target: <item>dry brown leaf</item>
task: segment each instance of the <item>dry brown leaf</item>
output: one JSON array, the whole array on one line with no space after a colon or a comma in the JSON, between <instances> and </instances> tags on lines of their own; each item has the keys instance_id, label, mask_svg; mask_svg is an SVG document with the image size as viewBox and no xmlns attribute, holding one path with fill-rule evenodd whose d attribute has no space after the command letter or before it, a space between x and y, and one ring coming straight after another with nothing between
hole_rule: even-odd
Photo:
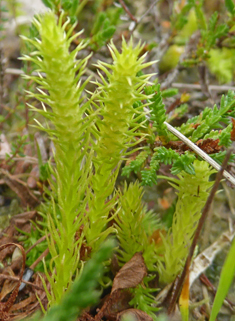
<instances>
[{"instance_id":1,"label":"dry brown leaf","mask_svg":"<svg viewBox=\"0 0 235 321\"><path fill-rule=\"evenodd\" d=\"M147 274L147 269L143 257L141 253L136 253L120 270L114 278L112 290L110 296L108 296L103 305L95 317L95 320L97 321L101 320L104 316L109 320L116 320L117 316L117 313L129 307L129 302L131 299L131 295L129 291L123 291L123 290L135 287L143 281L143 279Z\"/></svg>"},{"instance_id":2,"label":"dry brown leaf","mask_svg":"<svg viewBox=\"0 0 235 321\"><path fill-rule=\"evenodd\" d=\"M231 140L234 141L235 141L235 119L232 118L231 121L232 119L232 128L233 126L231 133Z\"/></svg>"},{"instance_id":3,"label":"dry brown leaf","mask_svg":"<svg viewBox=\"0 0 235 321\"><path fill-rule=\"evenodd\" d=\"M0 301L4 299L9 293L11 293L18 283L18 281L14 281L10 279L6 279L3 284L0 294ZM15 277L16 276L12 269L10 267L6 267L8 268L4 269L4 274L7 275ZM1 279L1 273L0 275L0 281Z\"/></svg>"},{"instance_id":4,"label":"dry brown leaf","mask_svg":"<svg viewBox=\"0 0 235 321\"><path fill-rule=\"evenodd\" d=\"M23 300L18 303L13 305L9 311L10 312L16 311L18 310L22 310L28 307L30 303L33 303L37 301L36 295L33 294L31 295L27 298ZM20 315L22 313L21 311Z\"/></svg>"},{"instance_id":5,"label":"dry brown leaf","mask_svg":"<svg viewBox=\"0 0 235 321\"><path fill-rule=\"evenodd\" d=\"M201 139L196 142L196 145L201 149L208 154L219 152L221 150L221 146L217 145L219 144L219 139L215 139L215 140L209 138L207 139Z\"/></svg>"},{"instance_id":6,"label":"dry brown leaf","mask_svg":"<svg viewBox=\"0 0 235 321\"><path fill-rule=\"evenodd\" d=\"M104 310L104 317L108 320L116 320L117 318L117 314L122 311L127 309L130 308L129 303L132 298L132 296L130 292L126 290L116 290L108 299L106 306Z\"/></svg>"},{"instance_id":7,"label":"dry brown leaf","mask_svg":"<svg viewBox=\"0 0 235 321\"><path fill-rule=\"evenodd\" d=\"M135 287L142 282L143 278L147 275L147 270L143 257L141 253L136 253L131 259L131 260L124 265L117 274L115 278L114 277L113 285L111 293L119 289L124 289L133 288Z\"/></svg>"},{"instance_id":8,"label":"dry brown leaf","mask_svg":"<svg viewBox=\"0 0 235 321\"><path fill-rule=\"evenodd\" d=\"M15 176L11 175L8 171L3 171L2 169L2 173L6 176L3 179L10 189L15 192L20 199L23 207L34 207L40 203L36 196L30 191L26 183L20 180Z\"/></svg>"}]
</instances>

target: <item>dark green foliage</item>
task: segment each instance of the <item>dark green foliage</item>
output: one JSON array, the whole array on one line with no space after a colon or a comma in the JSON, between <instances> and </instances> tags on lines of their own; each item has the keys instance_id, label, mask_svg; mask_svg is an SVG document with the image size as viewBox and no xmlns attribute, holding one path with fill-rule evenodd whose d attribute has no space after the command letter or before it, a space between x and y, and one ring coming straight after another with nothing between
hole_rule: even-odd
<instances>
[{"instance_id":1,"label":"dark green foliage","mask_svg":"<svg viewBox=\"0 0 235 321\"><path fill-rule=\"evenodd\" d=\"M226 153L226 151L221 151L218 153L209 155L212 157L210 158L212 158L221 165L225 157ZM229 161L230 162L234 162L235 160L235 154L231 154Z\"/></svg>"},{"instance_id":2,"label":"dark green foliage","mask_svg":"<svg viewBox=\"0 0 235 321\"><path fill-rule=\"evenodd\" d=\"M28 135L22 135L24 136L18 135L17 136L14 142L12 142L11 149L11 155L8 155L8 153L6 158L8 162L11 161L13 161L13 156L19 155L21 157L25 157L24 151L24 147L28 144L29 144L28 139Z\"/></svg>"},{"instance_id":3,"label":"dark green foliage","mask_svg":"<svg viewBox=\"0 0 235 321\"><path fill-rule=\"evenodd\" d=\"M215 11L208 20L206 16L203 9L203 1L197 1L193 0L193 7L195 11L196 17L197 26L200 31L200 37L197 44L197 49L195 53L195 51L185 59L182 63L185 66L199 65L203 61L207 62L210 57L210 50L214 48L219 43L231 42L229 34L230 27L234 24L232 21L226 20L222 23L219 20L219 13ZM232 0L228 0L226 6L228 11L231 13L234 11L233 6Z\"/></svg>"},{"instance_id":4,"label":"dark green foliage","mask_svg":"<svg viewBox=\"0 0 235 321\"><path fill-rule=\"evenodd\" d=\"M172 26L175 30L180 31L186 24L188 20L187 19L187 15L192 8L194 4L194 0L189 0L186 5L182 7L179 13L175 13L175 11L171 17L171 20Z\"/></svg>"},{"instance_id":5,"label":"dark green foliage","mask_svg":"<svg viewBox=\"0 0 235 321\"><path fill-rule=\"evenodd\" d=\"M168 133L165 123L164 125L164 121L166 121L166 117L165 106L163 103L162 98L162 94L160 90L160 84L150 87L150 86L145 89L146 93L146 94L150 95L151 94L154 96L149 99L150 106L149 104L150 109L150 113L151 115L150 120L154 121L153 122L153 125L156 129L159 136L163 136L165 141L169 140L168 137Z\"/></svg>"},{"instance_id":6,"label":"dark green foliage","mask_svg":"<svg viewBox=\"0 0 235 321\"><path fill-rule=\"evenodd\" d=\"M80 3L80 1L78 0L42 0L42 1L45 5L56 13L59 14L60 10L62 9L65 13L66 16L70 18L70 23L72 24L76 22L77 21L77 17L79 13L87 1L85 0Z\"/></svg>"},{"instance_id":7,"label":"dark green foliage","mask_svg":"<svg viewBox=\"0 0 235 321\"><path fill-rule=\"evenodd\" d=\"M51 8L49 9L54 9L55 7L55 1L51 0L42 0L42 1L46 7Z\"/></svg>"},{"instance_id":8,"label":"dark green foliage","mask_svg":"<svg viewBox=\"0 0 235 321\"><path fill-rule=\"evenodd\" d=\"M143 186L144 185L152 186L152 185L157 183L157 176L156 172L157 172L160 166L159 163L159 161L153 157L152 158L150 162L150 166L148 169L144 170L141 171L141 177Z\"/></svg>"},{"instance_id":9,"label":"dark green foliage","mask_svg":"<svg viewBox=\"0 0 235 321\"><path fill-rule=\"evenodd\" d=\"M180 156L173 164L171 171L173 175L179 174L180 172L184 171L189 174L192 175L196 174L195 173L195 170L193 164L194 159L195 161L195 156L187 152L186 153Z\"/></svg>"},{"instance_id":10,"label":"dark green foliage","mask_svg":"<svg viewBox=\"0 0 235 321\"><path fill-rule=\"evenodd\" d=\"M235 113L235 93L230 90L226 96L223 95L221 99L220 107L217 107L217 105L214 105L213 109L206 107L200 115L189 119L186 123L181 125L181 127L177 128L181 133L188 137L194 142L202 138L214 129L223 129L222 123L228 125L230 121L230 117L234 117ZM194 125L197 125L196 131Z\"/></svg>"},{"instance_id":11,"label":"dark green foliage","mask_svg":"<svg viewBox=\"0 0 235 321\"><path fill-rule=\"evenodd\" d=\"M96 19L94 23L93 27L91 31L91 35L92 33L93 35L97 33L98 33L104 22L106 18L106 14L103 12L99 12L96 17Z\"/></svg>"},{"instance_id":12,"label":"dark green foliage","mask_svg":"<svg viewBox=\"0 0 235 321\"><path fill-rule=\"evenodd\" d=\"M39 229L38 224L32 221L31 224L32 224L30 233L28 233L16 227L15 227L21 234L22 235L18 237L18 242L23 242L25 251L31 247L34 243L46 234L43 231ZM30 250L30 255L27 255L26 261L26 265L29 266L34 263L39 256L48 248L46 239L35 246ZM44 270L43 262L41 260L38 265L34 268L34 272L38 271L43 272ZM51 258L50 254L49 256L46 257L45 262L47 266L49 266L49 262Z\"/></svg>"},{"instance_id":13,"label":"dark green foliage","mask_svg":"<svg viewBox=\"0 0 235 321\"><path fill-rule=\"evenodd\" d=\"M159 147L161 148L157 148L155 153L154 153L153 157L157 158L159 161L167 165L173 164L171 163L176 160L177 160L179 156L176 151L175 151L170 148L168 149L164 147Z\"/></svg>"},{"instance_id":14,"label":"dark green foliage","mask_svg":"<svg viewBox=\"0 0 235 321\"><path fill-rule=\"evenodd\" d=\"M151 152L147 150L145 151L141 151L138 156L137 156L135 160L131 161L130 164L125 166L122 170L122 176L126 176L129 177L132 171L137 174L141 169L144 164L150 153Z\"/></svg>"},{"instance_id":15,"label":"dark green foliage","mask_svg":"<svg viewBox=\"0 0 235 321\"><path fill-rule=\"evenodd\" d=\"M42 157L40 149L37 142L36 143L37 153L38 157L39 173L39 177L41 181L45 181L49 179L50 175L50 171L49 164L48 162L44 163Z\"/></svg>"},{"instance_id":16,"label":"dark green foliage","mask_svg":"<svg viewBox=\"0 0 235 321\"><path fill-rule=\"evenodd\" d=\"M174 88L168 88L170 89L163 90L161 94L162 94L162 98L166 98L174 96L177 94L178 94L178 89Z\"/></svg>"},{"instance_id":17,"label":"dark green foliage","mask_svg":"<svg viewBox=\"0 0 235 321\"><path fill-rule=\"evenodd\" d=\"M170 122L174 119L176 118L180 118L184 116L188 111L189 107L188 109L188 104L184 103L186 104L183 104L179 107L175 108L174 110L168 118L167 121Z\"/></svg>"},{"instance_id":18,"label":"dark green foliage","mask_svg":"<svg viewBox=\"0 0 235 321\"><path fill-rule=\"evenodd\" d=\"M112 37L115 32L116 28L114 26L110 26L109 24L109 20L105 20L101 30L91 38L90 43L92 49L97 49L102 46Z\"/></svg>"},{"instance_id":19,"label":"dark green foliage","mask_svg":"<svg viewBox=\"0 0 235 321\"><path fill-rule=\"evenodd\" d=\"M222 130L219 136L219 145L222 146L228 147L231 146L232 143L231 138L232 124L231 124L226 127L226 128Z\"/></svg>"},{"instance_id":20,"label":"dark green foliage","mask_svg":"<svg viewBox=\"0 0 235 321\"><path fill-rule=\"evenodd\" d=\"M134 295L134 298L128 303L131 305L135 308L139 309L145 312L150 316L152 317L154 321L158 320L155 313L160 309L156 307L156 301L154 295L152 295L152 292L156 291L156 289L151 289L148 284L150 278L145 278L144 281L145 285L138 285L135 289L131 291Z\"/></svg>"},{"instance_id":21,"label":"dark green foliage","mask_svg":"<svg viewBox=\"0 0 235 321\"><path fill-rule=\"evenodd\" d=\"M207 29L206 20L202 7L202 1L198 1L197 3L195 2L194 6L196 14L197 20L198 28L202 31Z\"/></svg>"},{"instance_id":22,"label":"dark green foliage","mask_svg":"<svg viewBox=\"0 0 235 321\"><path fill-rule=\"evenodd\" d=\"M77 0L63 0L62 2L62 6L63 6L65 10L69 10L70 16L72 17L76 17L77 11L78 6L79 8L79 2L81 1Z\"/></svg>"},{"instance_id":23,"label":"dark green foliage","mask_svg":"<svg viewBox=\"0 0 235 321\"><path fill-rule=\"evenodd\" d=\"M230 14L233 16L235 15L235 5L233 1L234 0L225 0L225 5Z\"/></svg>"},{"instance_id":24,"label":"dark green foliage","mask_svg":"<svg viewBox=\"0 0 235 321\"><path fill-rule=\"evenodd\" d=\"M215 45L217 39L218 39L226 35L229 29L229 27L225 24L218 24L218 12L214 12L214 13L211 17L208 23L208 27L203 30L202 33L202 42L203 42L205 46L204 50L206 49L208 50Z\"/></svg>"},{"instance_id":25,"label":"dark green foliage","mask_svg":"<svg viewBox=\"0 0 235 321\"><path fill-rule=\"evenodd\" d=\"M89 38L89 43L92 49L96 50L101 47L112 37L116 30L116 29L115 25L111 22L106 12L99 12L96 17L96 22L95 20L94 25L91 31L91 38ZM120 11L116 11L117 20L113 23L117 23L120 13Z\"/></svg>"},{"instance_id":26,"label":"dark green foliage","mask_svg":"<svg viewBox=\"0 0 235 321\"><path fill-rule=\"evenodd\" d=\"M189 174L195 174L195 172L192 164L196 157L188 152L184 153L186 154L180 155L175 151L169 148L170 149L168 149L164 147L159 147L161 148L156 148L156 153L152 156L157 159L161 162L167 165L169 164L173 164L173 165L171 170L172 174L176 175L182 171L184 171Z\"/></svg>"}]
</instances>

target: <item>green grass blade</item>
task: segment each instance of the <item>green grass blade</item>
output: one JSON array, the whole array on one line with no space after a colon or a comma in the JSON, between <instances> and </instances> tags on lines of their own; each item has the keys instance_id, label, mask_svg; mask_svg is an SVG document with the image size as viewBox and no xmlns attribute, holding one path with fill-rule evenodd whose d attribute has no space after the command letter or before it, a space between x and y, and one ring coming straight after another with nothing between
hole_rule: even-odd
<instances>
[{"instance_id":1,"label":"green grass blade","mask_svg":"<svg viewBox=\"0 0 235 321\"><path fill-rule=\"evenodd\" d=\"M234 277L235 271L235 259L234 261L235 253L235 239L234 237L232 244L232 245L228 254L221 273L218 289L215 297L210 317L209 321L215 321L216 317L219 312L225 298L227 294Z\"/></svg>"}]
</instances>

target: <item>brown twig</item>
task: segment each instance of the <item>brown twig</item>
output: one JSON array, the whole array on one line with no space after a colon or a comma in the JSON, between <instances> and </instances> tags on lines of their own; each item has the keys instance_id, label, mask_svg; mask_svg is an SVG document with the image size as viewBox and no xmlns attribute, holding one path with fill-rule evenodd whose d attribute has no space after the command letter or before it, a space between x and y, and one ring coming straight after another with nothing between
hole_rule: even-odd
<instances>
[{"instance_id":1,"label":"brown twig","mask_svg":"<svg viewBox=\"0 0 235 321\"><path fill-rule=\"evenodd\" d=\"M32 246L27 249L26 254L26 255L36 246L45 240L47 237L48 236L49 238L50 234L51 233L48 233L46 237L46 235L45 235L36 241Z\"/></svg>"},{"instance_id":2,"label":"brown twig","mask_svg":"<svg viewBox=\"0 0 235 321\"><path fill-rule=\"evenodd\" d=\"M34 270L34 269L39 263L43 258L47 256L49 252L49 248L47 248L37 259L29 268L32 270Z\"/></svg>"},{"instance_id":3,"label":"brown twig","mask_svg":"<svg viewBox=\"0 0 235 321\"><path fill-rule=\"evenodd\" d=\"M143 15L138 19L138 23L140 23L141 20L150 13L151 13L154 7L159 1L160 0L155 0L157 1L154 1Z\"/></svg>"},{"instance_id":4,"label":"brown twig","mask_svg":"<svg viewBox=\"0 0 235 321\"><path fill-rule=\"evenodd\" d=\"M205 286L211 290L214 295L216 295L216 291L217 291L213 284L212 284L206 276L205 274L201 274L199 278L200 278L200 280ZM235 311L235 304L231 301L229 299L225 298L224 301L224 305L228 307L233 314Z\"/></svg>"},{"instance_id":5,"label":"brown twig","mask_svg":"<svg viewBox=\"0 0 235 321\"><path fill-rule=\"evenodd\" d=\"M132 15L132 14L129 9L126 5L124 1L123 0L119 0L120 3L123 8L130 18L130 19L136 23L139 21Z\"/></svg>"},{"instance_id":6,"label":"brown twig","mask_svg":"<svg viewBox=\"0 0 235 321\"><path fill-rule=\"evenodd\" d=\"M230 150L229 150L226 155L220 170L216 175L216 179L209 196L205 205L200 219L196 230L194 236L192 243L190 247L189 252L183 271L181 275L175 291L172 296L170 301L168 310L168 314L172 314L175 308L176 302L178 298L186 276L187 268L190 264L192 259L199 236L205 221L210 208L214 197L217 190L220 182L223 176L223 172L229 160L232 151Z\"/></svg>"},{"instance_id":7,"label":"brown twig","mask_svg":"<svg viewBox=\"0 0 235 321\"><path fill-rule=\"evenodd\" d=\"M43 288L38 286L31 282L23 280L23 279L21 280L17 277L7 275L3 274L0 274L0 279L6 279L14 281L18 281L19 283L19 281L31 286L34 287L39 290L44 290Z\"/></svg>"},{"instance_id":8,"label":"brown twig","mask_svg":"<svg viewBox=\"0 0 235 321\"><path fill-rule=\"evenodd\" d=\"M26 252L25 251L26 255L37 245L46 239L46 236L41 237L39 240L37 240ZM11 265L11 269L13 270L17 267L20 262L22 258L21 256L19 257L15 260L13 262ZM34 265L36 261L38 261L39 258L33 263ZM38 263L35 265L36 266ZM31 266L32 268L32 265Z\"/></svg>"}]
</instances>

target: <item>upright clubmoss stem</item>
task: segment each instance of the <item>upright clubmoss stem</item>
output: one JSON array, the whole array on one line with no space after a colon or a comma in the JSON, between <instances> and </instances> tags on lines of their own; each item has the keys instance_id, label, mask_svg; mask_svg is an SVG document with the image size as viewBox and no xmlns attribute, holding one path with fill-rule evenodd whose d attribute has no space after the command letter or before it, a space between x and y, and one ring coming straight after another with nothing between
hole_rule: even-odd
<instances>
[{"instance_id":1,"label":"upright clubmoss stem","mask_svg":"<svg viewBox=\"0 0 235 321\"><path fill-rule=\"evenodd\" d=\"M101 119L97 121L97 127L99 132L97 142L95 149L96 153L96 157L94 161L95 175L93 176L91 185L93 190L94 196L90 201L89 206L89 221L85 229L85 233L88 243L92 248L96 248L102 241L114 228L107 228L109 212L114 206L116 199L108 200L114 191L115 183L116 179L121 163L125 156L129 147L139 143L134 138L135 132L138 128L145 125L145 121L141 123L138 122L140 116L146 119L143 114L138 108L134 108L133 104L139 101L147 99L147 95L142 92L144 87L148 84L149 79L152 75L145 75L138 77L137 73L153 63L144 63L145 55L139 57L143 47L139 44L134 48L132 39L128 45L123 38L122 47L122 51L120 54L112 42L109 47L113 60L113 64L109 64L102 62L97 63L98 68L103 71L107 78L107 80L100 74L103 84L98 83L98 88Z\"/></svg>"},{"instance_id":2,"label":"upright clubmoss stem","mask_svg":"<svg viewBox=\"0 0 235 321\"><path fill-rule=\"evenodd\" d=\"M64 292L70 287L74 275L78 267L80 248L82 241L82 236L76 241L75 234L81 227L86 205L84 198L88 187L91 156L90 136L87 129L91 124L91 117L83 118L86 108L81 95L86 83L81 84L80 80L85 70L88 57L82 60L76 60L77 53L86 46L82 41L71 53L69 49L72 40L80 35L80 33L72 36L73 26L66 34L65 29L68 25L69 21L63 24L63 12L57 20L53 12L48 12L34 20L34 24L40 34L40 40L25 39L32 43L36 49L30 56L26 56L22 59L33 61L38 67L38 73L45 73L45 78L33 76L29 77L39 84L39 93L28 93L51 107L49 112L43 104L44 110L36 109L36 111L48 119L52 126L44 129L54 142L55 148L54 156L56 167L52 170L57 182L51 180L52 192L52 212L47 214L47 223L50 234L48 238L48 245L52 259L50 268L51 276L46 269L46 273L51 285L51 293L47 292L50 305L59 304Z\"/></svg>"}]
</instances>

